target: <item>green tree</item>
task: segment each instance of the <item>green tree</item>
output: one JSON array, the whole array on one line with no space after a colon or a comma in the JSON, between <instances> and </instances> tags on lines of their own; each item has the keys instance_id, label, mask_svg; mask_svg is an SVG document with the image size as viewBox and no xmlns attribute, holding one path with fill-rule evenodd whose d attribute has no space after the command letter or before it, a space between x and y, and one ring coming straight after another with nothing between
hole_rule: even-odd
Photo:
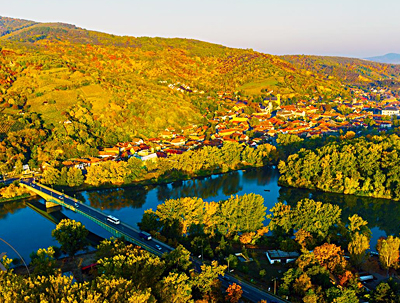
<instances>
[{"instance_id":1,"label":"green tree","mask_svg":"<svg viewBox=\"0 0 400 303\"><path fill-rule=\"evenodd\" d=\"M201 272L194 277L193 281L193 285L200 290L200 292L204 295L209 295L211 292L213 288L218 281L218 277L219 275L223 275L226 268L226 266L222 266L218 265L218 262L214 261L212 261L211 265L207 265L203 264L201 267Z\"/></svg>"},{"instance_id":2,"label":"green tree","mask_svg":"<svg viewBox=\"0 0 400 303\"><path fill-rule=\"evenodd\" d=\"M68 170L67 177L67 182L68 186L72 187L76 187L82 185L84 181L84 178L80 169L75 168L71 168Z\"/></svg>"},{"instance_id":3,"label":"green tree","mask_svg":"<svg viewBox=\"0 0 400 303\"><path fill-rule=\"evenodd\" d=\"M160 294L161 302L172 303L180 303L193 302L191 292L192 294L192 289L190 283L189 277L184 273L180 273L170 272L167 276L163 278L160 284Z\"/></svg>"},{"instance_id":4,"label":"green tree","mask_svg":"<svg viewBox=\"0 0 400 303\"><path fill-rule=\"evenodd\" d=\"M166 264L171 268L175 267L179 268L184 271L188 270L192 265L192 263L190 259L190 252L184 247L180 244L177 248L168 253L165 253L163 257L164 257Z\"/></svg>"},{"instance_id":5,"label":"green tree","mask_svg":"<svg viewBox=\"0 0 400 303\"><path fill-rule=\"evenodd\" d=\"M60 178L60 171L57 169L53 167L47 167L43 174L43 178L41 180L44 184L53 185L57 184Z\"/></svg>"},{"instance_id":6,"label":"green tree","mask_svg":"<svg viewBox=\"0 0 400 303\"><path fill-rule=\"evenodd\" d=\"M370 248L370 241L368 237L363 234L356 232L352 237L352 238L348 245L348 250L350 254L350 257L353 263L357 266L361 264L365 257L365 254L366 250Z\"/></svg>"},{"instance_id":7,"label":"green tree","mask_svg":"<svg viewBox=\"0 0 400 303\"><path fill-rule=\"evenodd\" d=\"M83 250L87 247L88 243L86 238L88 234L88 230L79 222L73 220L67 219L63 219L58 225L57 223L56 229L52 231L52 236L59 242L61 246L61 250L68 254L70 256L74 256L79 250Z\"/></svg>"}]
</instances>

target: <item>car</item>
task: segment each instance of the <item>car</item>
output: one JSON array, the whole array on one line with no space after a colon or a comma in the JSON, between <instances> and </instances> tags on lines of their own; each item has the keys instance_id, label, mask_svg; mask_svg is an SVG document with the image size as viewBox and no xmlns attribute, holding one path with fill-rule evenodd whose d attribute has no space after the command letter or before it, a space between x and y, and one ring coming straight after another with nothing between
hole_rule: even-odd
<instances>
[{"instance_id":1,"label":"car","mask_svg":"<svg viewBox=\"0 0 400 303\"><path fill-rule=\"evenodd\" d=\"M75 202L75 207L78 208L79 206L79 204Z\"/></svg>"},{"instance_id":2,"label":"car","mask_svg":"<svg viewBox=\"0 0 400 303\"><path fill-rule=\"evenodd\" d=\"M63 196L58 196L60 197L58 198L62 200L63 198Z\"/></svg>"},{"instance_id":3,"label":"car","mask_svg":"<svg viewBox=\"0 0 400 303\"><path fill-rule=\"evenodd\" d=\"M161 246L160 246L157 244L155 245L158 250L161 251L162 250Z\"/></svg>"}]
</instances>

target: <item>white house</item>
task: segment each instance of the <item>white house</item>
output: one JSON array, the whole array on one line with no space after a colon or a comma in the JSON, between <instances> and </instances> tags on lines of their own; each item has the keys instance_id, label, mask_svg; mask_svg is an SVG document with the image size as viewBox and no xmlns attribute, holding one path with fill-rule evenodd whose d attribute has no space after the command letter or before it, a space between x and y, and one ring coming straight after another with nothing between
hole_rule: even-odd
<instances>
[{"instance_id":1,"label":"white house","mask_svg":"<svg viewBox=\"0 0 400 303\"><path fill-rule=\"evenodd\" d=\"M279 250L270 250L265 253L267 258L271 264L273 264L277 262L283 263L287 263L295 261L299 255L299 253L295 252L286 252Z\"/></svg>"}]
</instances>

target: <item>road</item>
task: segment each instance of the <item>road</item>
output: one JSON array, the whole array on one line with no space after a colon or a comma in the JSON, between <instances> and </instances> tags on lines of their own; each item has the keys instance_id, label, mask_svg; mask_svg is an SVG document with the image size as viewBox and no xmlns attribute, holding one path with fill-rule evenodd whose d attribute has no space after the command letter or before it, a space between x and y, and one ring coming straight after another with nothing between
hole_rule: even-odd
<instances>
[{"instance_id":1,"label":"road","mask_svg":"<svg viewBox=\"0 0 400 303\"><path fill-rule=\"evenodd\" d=\"M166 252L171 252L173 248L155 239L147 240L142 239L139 235L140 231L133 227L121 221L120 224L115 224L107 220L108 215L71 197L62 194L34 182L34 179L24 179L19 182L37 189L48 195L53 196L74 208L78 211L83 213L90 217L98 220L104 224L134 239L145 249L160 256ZM276 302L277 303L287 303L288 301L280 299L271 294L258 289L245 282L239 280L228 274L225 274L224 277L220 277L223 287L227 288L230 284L235 283L241 286L243 291L242 297L243 297L253 302L259 302L266 299L268 303ZM199 271L202 264L201 260L193 260L194 265L196 270Z\"/></svg>"},{"instance_id":2,"label":"road","mask_svg":"<svg viewBox=\"0 0 400 303\"><path fill-rule=\"evenodd\" d=\"M103 224L108 226L113 229L134 239L141 244L143 248L152 248L151 252L161 256L163 253L172 251L173 248L155 239L145 240L139 236L140 231L137 229L121 221L120 224L115 224L107 220L108 214L106 214L69 196L58 193L50 189L39 184L35 183L33 179L26 179L19 181L22 183L37 189L46 194L54 197L60 200L74 208L78 211L83 213L90 217L98 220Z\"/></svg>"}]
</instances>

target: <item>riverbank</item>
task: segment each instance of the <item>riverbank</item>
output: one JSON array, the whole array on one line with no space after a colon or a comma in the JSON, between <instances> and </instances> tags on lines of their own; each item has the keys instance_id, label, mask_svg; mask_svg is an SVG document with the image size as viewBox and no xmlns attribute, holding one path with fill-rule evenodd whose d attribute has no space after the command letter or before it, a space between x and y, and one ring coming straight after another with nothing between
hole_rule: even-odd
<instances>
[{"instance_id":1,"label":"riverbank","mask_svg":"<svg viewBox=\"0 0 400 303\"><path fill-rule=\"evenodd\" d=\"M265 165L267 166L255 167L244 167L232 169L224 172L220 170L204 173L200 175L189 176L187 175L179 177L161 178L150 178L152 179L147 178L137 181L133 181L132 183L112 184L104 184L97 186L93 186L85 183L81 186L77 187L59 186L54 186L54 189L68 193L75 193L87 191L107 190L110 189L144 187L148 186L151 187L166 185L177 182L184 182L190 180L201 180L205 178L217 175L222 175L231 173L237 171L249 171L263 169L271 169L271 165ZM272 165L272 169L276 167Z\"/></svg>"}]
</instances>

